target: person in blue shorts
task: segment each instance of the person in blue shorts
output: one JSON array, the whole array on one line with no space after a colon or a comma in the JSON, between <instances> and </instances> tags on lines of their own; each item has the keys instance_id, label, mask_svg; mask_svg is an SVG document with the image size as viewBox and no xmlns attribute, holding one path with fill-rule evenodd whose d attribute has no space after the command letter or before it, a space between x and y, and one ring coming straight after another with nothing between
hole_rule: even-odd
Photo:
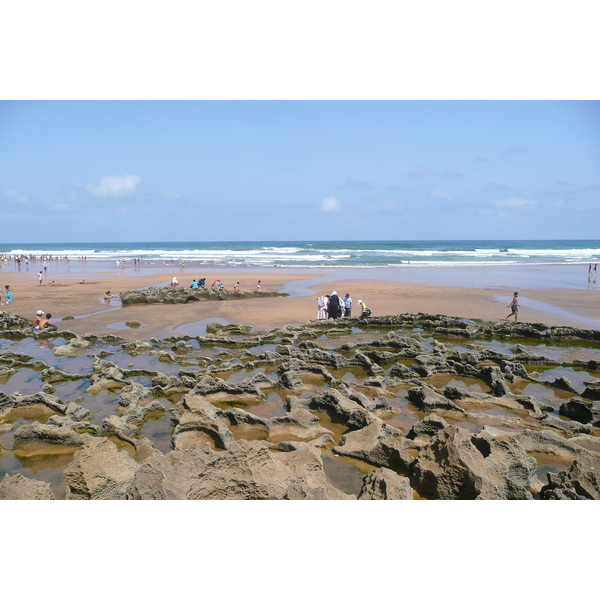
<instances>
[{"instance_id":1,"label":"person in blue shorts","mask_svg":"<svg viewBox=\"0 0 600 600\"><path fill-rule=\"evenodd\" d=\"M11 304L12 300L12 292L9 285L5 285L6 295L7 300L6 304L9 305Z\"/></svg>"}]
</instances>

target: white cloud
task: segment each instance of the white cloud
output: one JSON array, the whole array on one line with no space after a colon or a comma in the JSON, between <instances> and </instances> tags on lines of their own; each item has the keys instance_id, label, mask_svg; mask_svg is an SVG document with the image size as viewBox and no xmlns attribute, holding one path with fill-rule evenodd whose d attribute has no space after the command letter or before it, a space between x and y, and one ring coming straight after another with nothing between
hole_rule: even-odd
<instances>
[{"instance_id":1,"label":"white cloud","mask_svg":"<svg viewBox=\"0 0 600 600\"><path fill-rule=\"evenodd\" d=\"M120 198L133 195L142 181L140 177L136 175L126 175L124 176L107 176L101 177L97 183L88 184L86 187L87 192L95 196L102 197L107 197Z\"/></svg>"},{"instance_id":2,"label":"white cloud","mask_svg":"<svg viewBox=\"0 0 600 600\"><path fill-rule=\"evenodd\" d=\"M321 210L324 212L336 212L342 210L342 205L340 201L333 197L324 198L321 202Z\"/></svg>"},{"instance_id":3,"label":"white cloud","mask_svg":"<svg viewBox=\"0 0 600 600\"><path fill-rule=\"evenodd\" d=\"M490 200L490 204L499 208L511 210L521 210L530 209L534 207L538 204L538 201L524 198L519 196L510 197L491 201Z\"/></svg>"},{"instance_id":4,"label":"white cloud","mask_svg":"<svg viewBox=\"0 0 600 600\"><path fill-rule=\"evenodd\" d=\"M432 196L435 197L445 199L452 199L453 196L448 192L445 190L441 188L437 188L432 192Z\"/></svg>"},{"instance_id":5,"label":"white cloud","mask_svg":"<svg viewBox=\"0 0 600 600\"><path fill-rule=\"evenodd\" d=\"M18 202L26 202L29 200L29 196L24 193L12 190L8 190L4 192L4 197L10 200L14 200Z\"/></svg>"}]
</instances>

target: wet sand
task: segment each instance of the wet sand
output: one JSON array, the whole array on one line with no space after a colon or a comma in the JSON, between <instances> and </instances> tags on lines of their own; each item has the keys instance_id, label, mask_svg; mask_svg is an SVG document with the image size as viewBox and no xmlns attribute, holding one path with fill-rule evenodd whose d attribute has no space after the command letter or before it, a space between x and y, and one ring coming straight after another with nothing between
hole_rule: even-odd
<instances>
[{"instance_id":1,"label":"wet sand","mask_svg":"<svg viewBox=\"0 0 600 600\"><path fill-rule=\"evenodd\" d=\"M161 338L179 334L198 335L207 321L247 324L259 330L292 324L300 324L317 317L316 297L336 290L342 298L348 291L353 299L353 316L358 314L358 300L363 299L374 315L382 315L420 312L499 322L510 312L507 306L514 290L520 292L519 321L600 329L600 298L598 286L587 285L582 265L564 266L536 266L480 268L431 268L423 267L371 269L285 269L265 271L250 269L241 270L180 268L175 265L147 266L134 270L132 265L121 271L103 262L91 265L55 263L51 265L41 287L38 283L35 265L28 271L3 267L0 273L1 290L8 283L13 291L13 304L0 308L31 319L39 309L51 313L58 329L100 335L115 334L127 339ZM115 295L126 290L167 285L175 275L182 286L189 287L193 278L206 277L208 284L219 277L230 290L238 280L242 290L254 290L260 278L262 291L285 291L289 297L218 302L204 301L182 305L146 305L121 307L118 298L107 302L101 298L108 289ZM133 330L124 325L132 320L141 323L142 327ZM61 321L65 316L74 316L73 320Z\"/></svg>"}]
</instances>

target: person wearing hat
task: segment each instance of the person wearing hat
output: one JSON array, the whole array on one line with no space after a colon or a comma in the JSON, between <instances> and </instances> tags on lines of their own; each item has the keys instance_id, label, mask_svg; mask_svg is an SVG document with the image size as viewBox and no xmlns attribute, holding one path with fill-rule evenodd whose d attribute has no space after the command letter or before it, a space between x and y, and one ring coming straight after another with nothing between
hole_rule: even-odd
<instances>
[{"instance_id":1,"label":"person wearing hat","mask_svg":"<svg viewBox=\"0 0 600 600\"><path fill-rule=\"evenodd\" d=\"M38 310L33 320L33 326L31 330L37 332L41 330L40 326L43 318L44 318L44 313L42 310Z\"/></svg>"},{"instance_id":2,"label":"person wearing hat","mask_svg":"<svg viewBox=\"0 0 600 600\"><path fill-rule=\"evenodd\" d=\"M366 307L366 305L363 300L359 300L358 303L361 309L361 316L366 317L364 316L369 316L371 315L371 311Z\"/></svg>"}]
</instances>

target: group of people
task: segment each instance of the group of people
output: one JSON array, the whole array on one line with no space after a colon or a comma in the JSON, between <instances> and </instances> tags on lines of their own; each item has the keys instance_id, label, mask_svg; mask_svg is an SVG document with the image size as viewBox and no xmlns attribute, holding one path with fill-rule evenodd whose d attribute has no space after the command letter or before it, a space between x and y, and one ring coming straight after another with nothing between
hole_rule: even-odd
<instances>
[{"instance_id":1,"label":"group of people","mask_svg":"<svg viewBox=\"0 0 600 600\"><path fill-rule=\"evenodd\" d=\"M33 320L33 325L31 329L32 332L39 332L43 330L54 331L57 329L56 325L49 320L53 317L50 313L44 314L44 311L38 310Z\"/></svg>"},{"instance_id":2,"label":"group of people","mask_svg":"<svg viewBox=\"0 0 600 600\"><path fill-rule=\"evenodd\" d=\"M191 289L206 289L206 278L200 278L196 279L194 278L191 283L190 286ZM211 288L219 290L224 288L224 283L219 279L215 279L211 284ZM179 282L177 277L173 277L170 286L173 287L179 287ZM241 292L240 283L238 280L233 286L233 290L237 292ZM256 289L260 292L261 284L261 280L258 280Z\"/></svg>"},{"instance_id":3,"label":"group of people","mask_svg":"<svg viewBox=\"0 0 600 600\"><path fill-rule=\"evenodd\" d=\"M352 316L352 299L347 292L342 300L334 290L330 295L321 296L317 298L317 304L318 312L317 319L334 319ZM361 316L370 316L371 312L362 300L357 301L361 311Z\"/></svg>"},{"instance_id":4,"label":"group of people","mask_svg":"<svg viewBox=\"0 0 600 600\"><path fill-rule=\"evenodd\" d=\"M588 283L595 284L596 284L597 280L598 271L597 270L597 264L594 264L593 268L591 263L589 263L588 272Z\"/></svg>"},{"instance_id":5,"label":"group of people","mask_svg":"<svg viewBox=\"0 0 600 600\"><path fill-rule=\"evenodd\" d=\"M30 262L42 262L43 264L44 272L47 272L48 266L48 261L56 261L60 260L69 262L68 256L60 257L49 255L43 255L37 256L32 254L28 255L22 254L19 255L15 254L6 254L4 255L0 255L0 259L3 265L7 266L13 263L20 272L22 263L24 263L27 270L29 270L29 266ZM80 260L87 261L87 257L83 256L77 258Z\"/></svg>"}]
</instances>

